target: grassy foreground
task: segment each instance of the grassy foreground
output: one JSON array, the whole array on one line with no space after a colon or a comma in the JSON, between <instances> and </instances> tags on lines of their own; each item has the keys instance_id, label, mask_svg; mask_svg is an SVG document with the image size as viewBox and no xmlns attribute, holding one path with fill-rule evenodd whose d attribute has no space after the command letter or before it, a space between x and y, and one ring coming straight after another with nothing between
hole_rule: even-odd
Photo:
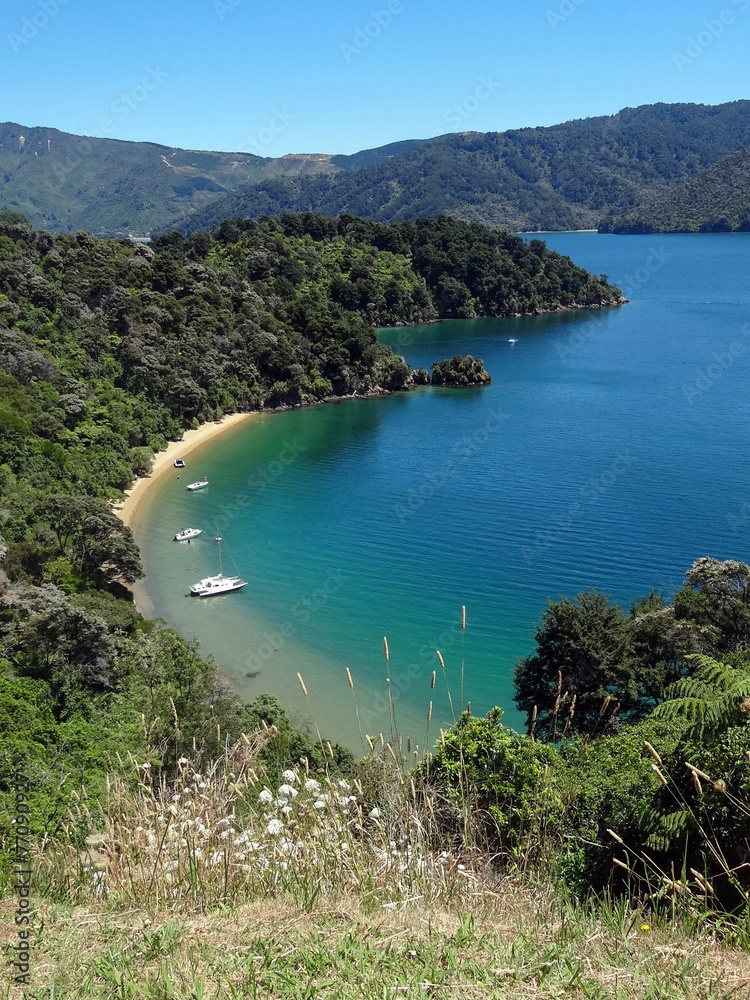
<instances>
[{"instance_id":1,"label":"grassy foreground","mask_svg":"<svg viewBox=\"0 0 750 1000\"><path fill-rule=\"evenodd\" d=\"M546 885L538 869L531 876L500 874L493 860L476 849L436 841L438 803L411 777L404 781L387 752L373 755L359 777L347 782L302 767L286 771L274 792L256 770L259 754L272 731L241 740L212 765L181 758L176 780L153 780L148 761L134 761L134 779L111 778L106 809L97 817L88 813L85 799L71 805L71 832L82 814L101 828L81 851L72 838L40 846L35 856L31 984L22 991L13 981L14 899L0 903L0 938L3 948L0 997L141 1000L236 1000L240 998L483 997L595 998L599 1000L711 1000L750 997L750 957L742 934L733 948L696 912L653 914L627 897L583 904ZM375 787L382 808L368 806Z\"/></svg>"},{"instance_id":2,"label":"grassy foreground","mask_svg":"<svg viewBox=\"0 0 750 1000\"><path fill-rule=\"evenodd\" d=\"M643 915L625 905L597 910L579 908L506 881L490 890L470 875L452 902L427 905L418 897L384 901L363 895L321 900L307 913L290 897L255 901L210 914L123 907L101 902L82 906L45 904L37 914L35 981L46 986L28 991L27 996L65 998L222 998L282 998L439 997L635 998L709 1000L750 995L750 956L723 947L709 937L695 937L679 927L645 925ZM17 995L6 979L0 997ZM6 933L11 926L5 904L2 923Z\"/></svg>"}]
</instances>

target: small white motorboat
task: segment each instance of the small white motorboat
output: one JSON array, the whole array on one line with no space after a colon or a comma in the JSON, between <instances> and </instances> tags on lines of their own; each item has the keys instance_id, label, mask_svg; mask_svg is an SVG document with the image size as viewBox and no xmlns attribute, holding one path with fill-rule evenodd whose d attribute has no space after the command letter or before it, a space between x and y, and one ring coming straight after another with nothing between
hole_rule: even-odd
<instances>
[{"instance_id":1,"label":"small white motorboat","mask_svg":"<svg viewBox=\"0 0 750 1000\"><path fill-rule=\"evenodd\" d=\"M186 463L183 459L179 458L174 460L174 467L177 468L185 468Z\"/></svg>"},{"instance_id":2,"label":"small white motorboat","mask_svg":"<svg viewBox=\"0 0 750 1000\"><path fill-rule=\"evenodd\" d=\"M209 485L208 479L202 479L187 485L186 489L189 491L196 491L204 488Z\"/></svg>"},{"instance_id":3,"label":"small white motorboat","mask_svg":"<svg viewBox=\"0 0 750 1000\"><path fill-rule=\"evenodd\" d=\"M513 338L515 339L510 339L509 338L508 343L513 344L517 343L517 339Z\"/></svg>"},{"instance_id":4,"label":"small white motorboat","mask_svg":"<svg viewBox=\"0 0 750 1000\"><path fill-rule=\"evenodd\" d=\"M189 588L191 595L203 598L211 596L224 594L241 589L247 585L247 581L245 581L239 576L225 576L221 573L215 576L204 578Z\"/></svg>"},{"instance_id":5,"label":"small white motorboat","mask_svg":"<svg viewBox=\"0 0 750 1000\"><path fill-rule=\"evenodd\" d=\"M174 535L174 540L179 541L189 541L202 533L202 529L192 528L186 528Z\"/></svg>"}]
</instances>

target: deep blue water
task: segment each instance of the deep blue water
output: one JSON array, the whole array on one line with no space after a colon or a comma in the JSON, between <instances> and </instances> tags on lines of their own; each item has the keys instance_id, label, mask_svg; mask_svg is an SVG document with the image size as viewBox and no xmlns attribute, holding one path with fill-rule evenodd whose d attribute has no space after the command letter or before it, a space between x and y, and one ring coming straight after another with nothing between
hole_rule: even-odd
<instances>
[{"instance_id":1,"label":"deep blue water","mask_svg":"<svg viewBox=\"0 0 750 1000\"><path fill-rule=\"evenodd\" d=\"M750 235L620 237L583 233L545 235L550 246L621 285L631 302L620 308L522 319L457 321L381 333L415 367L458 353L482 357L493 378L491 387L467 390L425 389L386 398L270 415L209 444L189 471L209 475L211 487L192 496L170 475L153 490L135 527L147 569L146 589L157 613L186 634L195 633L248 697L268 690L301 714L311 714L332 736L359 746L352 696L343 669L349 665L365 732L388 731L382 635L389 638L398 725L421 745L451 718L441 678L430 692L436 649L442 650L456 707L459 700L462 639L465 643L464 697L478 713L500 704L510 724L523 725L512 701L513 662L533 649L532 632L546 601L596 586L625 605L655 587L672 594L697 556L749 558L744 506L750 499L748 374L750 369ZM214 526L218 524L248 587L241 593L201 603L186 597L187 585L215 568ZM190 548L170 542L173 531L190 523L207 530ZM463 638L458 625L461 605L467 606L468 626ZM301 698L296 671L304 675L311 700ZM425 730L429 698L435 702L430 734Z\"/></svg>"}]
</instances>

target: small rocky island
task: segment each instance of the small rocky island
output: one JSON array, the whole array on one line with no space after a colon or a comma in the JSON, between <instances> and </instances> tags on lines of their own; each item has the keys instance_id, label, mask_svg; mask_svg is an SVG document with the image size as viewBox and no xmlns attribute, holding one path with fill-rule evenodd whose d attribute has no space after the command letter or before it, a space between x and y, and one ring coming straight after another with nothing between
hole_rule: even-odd
<instances>
[{"instance_id":1,"label":"small rocky island","mask_svg":"<svg viewBox=\"0 0 750 1000\"><path fill-rule=\"evenodd\" d=\"M412 373L414 384L431 384L435 386L462 387L486 385L491 383L491 377L484 367L484 361L480 359L474 359L470 354L463 358L456 354L453 358L433 363L432 368L432 376L424 369L420 369Z\"/></svg>"}]
</instances>

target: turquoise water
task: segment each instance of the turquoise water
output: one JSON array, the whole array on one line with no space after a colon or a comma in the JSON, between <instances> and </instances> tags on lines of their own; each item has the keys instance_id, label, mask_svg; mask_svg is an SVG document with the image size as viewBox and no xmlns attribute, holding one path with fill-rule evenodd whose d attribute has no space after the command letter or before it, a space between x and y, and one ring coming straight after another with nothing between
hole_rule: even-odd
<instances>
[{"instance_id":1,"label":"turquoise water","mask_svg":"<svg viewBox=\"0 0 750 1000\"><path fill-rule=\"evenodd\" d=\"M512 702L511 667L534 647L532 634L546 601L596 586L626 605L655 586L671 595L696 557L748 558L750 406L746 389L750 365L750 237L743 235L620 237L584 233L546 235L549 245L622 285L631 302L622 308L531 318L450 322L381 333L415 367L458 353L482 357L494 380L490 388L463 390L421 388L408 394L272 415L230 431L190 457L187 477L165 476L142 505L134 530L143 551L150 608L184 634L195 634L248 698L266 691L337 739L359 748L358 726L344 668L351 667L362 726L367 733L388 732L382 636L388 635L398 726L421 746L452 718L441 676L430 691L436 649L442 649L456 709L464 655L464 697L477 713L501 704L511 725L523 724ZM186 596L189 584L218 568L214 535L217 524L226 541L225 569L238 568L250 585L240 593L201 602ZM171 542L174 531L188 525L204 528L204 535L189 546ZM204 473L212 482L204 492L189 495L183 485ZM467 606L467 633L459 631L460 605ZM296 681L300 670L310 693L307 702ZM429 735L425 719L431 697L435 703Z\"/></svg>"}]
</instances>

